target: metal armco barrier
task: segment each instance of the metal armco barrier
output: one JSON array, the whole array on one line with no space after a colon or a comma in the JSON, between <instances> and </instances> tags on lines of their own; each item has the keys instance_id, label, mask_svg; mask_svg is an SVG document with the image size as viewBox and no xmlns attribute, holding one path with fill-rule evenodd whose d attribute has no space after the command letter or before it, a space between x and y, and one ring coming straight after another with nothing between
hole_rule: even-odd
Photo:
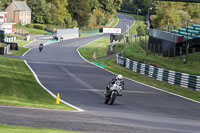
<instances>
[{"instance_id":1,"label":"metal armco barrier","mask_svg":"<svg viewBox=\"0 0 200 133\"><path fill-rule=\"evenodd\" d=\"M194 90L199 90L200 88L200 76L193 75L189 74L183 73L178 72L164 69L142 63L137 62L124 57L118 56L118 55L116 56L117 60L117 64L118 64L129 69L133 70L133 71L141 74L146 75L160 81L164 81L171 84L179 86L186 88L190 88Z\"/></svg>"}]
</instances>

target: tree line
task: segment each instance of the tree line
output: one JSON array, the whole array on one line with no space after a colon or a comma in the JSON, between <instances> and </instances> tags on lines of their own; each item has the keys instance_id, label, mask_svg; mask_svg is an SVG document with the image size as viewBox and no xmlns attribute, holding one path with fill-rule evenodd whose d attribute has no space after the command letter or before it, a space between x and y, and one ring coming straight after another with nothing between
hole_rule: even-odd
<instances>
[{"instance_id":1,"label":"tree line","mask_svg":"<svg viewBox=\"0 0 200 133\"><path fill-rule=\"evenodd\" d=\"M92 26L103 25L105 25L113 16L120 7L121 3L122 5L122 0L27 0L27 5L31 8L32 12L32 23L59 25L61 25L67 27L87 27L92 22ZM0 3L0 7L4 6L4 7L8 6L9 5L7 4L12 2L12 0L1 0Z\"/></svg>"},{"instance_id":2,"label":"tree line","mask_svg":"<svg viewBox=\"0 0 200 133\"><path fill-rule=\"evenodd\" d=\"M164 2L152 0L123 0L123 2L121 6L121 10L126 10L131 11L136 13L137 11L137 9L141 9L141 12L138 13L146 15L148 14L148 9L151 16L151 20L154 28L156 28L172 24L177 24L186 21L186 20L200 18L200 3L196 3L180 2Z\"/></svg>"}]
</instances>

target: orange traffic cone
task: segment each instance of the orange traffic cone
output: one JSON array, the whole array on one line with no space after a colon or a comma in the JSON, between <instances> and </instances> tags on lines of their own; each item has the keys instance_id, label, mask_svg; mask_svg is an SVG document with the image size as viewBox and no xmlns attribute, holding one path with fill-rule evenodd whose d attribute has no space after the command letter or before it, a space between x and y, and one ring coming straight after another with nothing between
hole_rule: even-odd
<instances>
[{"instance_id":1,"label":"orange traffic cone","mask_svg":"<svg viewBox=\"0 0 200 133\"><path fill-rule=\"evenodd\" d=\"M60 96L58 92L57 95L56 104L60 104Z\"/></svg>"}]
</instances>

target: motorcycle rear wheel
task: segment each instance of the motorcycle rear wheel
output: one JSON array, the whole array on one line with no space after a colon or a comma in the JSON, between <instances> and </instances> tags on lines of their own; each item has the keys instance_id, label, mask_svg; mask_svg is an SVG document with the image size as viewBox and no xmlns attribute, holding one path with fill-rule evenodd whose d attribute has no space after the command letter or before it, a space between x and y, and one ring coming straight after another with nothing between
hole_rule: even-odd
<instances>
[{"instance_id":1,"label":"motorcycle rear wheel","mask_svg":"<svg viewBox=\"0 0 200 133\"><path fill-rule=\"evenodd\" d=\"M115 92L110 100L109 99L109 104L112 105L113 105L114 102L117 95Z\"/></svg>"},{"instance_id":2,"label":"motorcycle rear wheel","mask_svg":"<svg viewBox=\"0 0 200 133\"><path fill-rule=\"evenodd\" d=\"M111 99L107 96L105 96L104 102L106 105L109 101Z\"/></svg>"}]
</instances>

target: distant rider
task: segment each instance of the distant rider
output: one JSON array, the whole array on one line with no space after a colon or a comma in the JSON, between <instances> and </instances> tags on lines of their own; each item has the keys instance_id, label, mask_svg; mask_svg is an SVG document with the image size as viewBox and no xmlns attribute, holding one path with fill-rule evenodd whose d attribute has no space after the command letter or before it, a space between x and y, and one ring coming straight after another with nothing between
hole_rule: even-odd
<instances>
[{"instance_id":1,"label":"distant rider","mask_svg":"<svg viewBox=\"0 0 200 133\"><path fill-rule=\"evenodd\" d=\"M41 52L43 48L43 44L41 43L39 46L39 51Z\"/></svg>"},{"instance_id":2,"label":"distant rider","mask_svg":"<svg viewBox=\"0 0 200 133\"><path fill-rule=\"evenodd\" d=\"M118 85L121 86L121 87L124 91L124 83L125 85L123 78L123 76L121 75L117 75L117 77L112 79L112 80L106 88L106 90L104 94L106 95L109 94L110 88L111 87L116 83L120 84ZM121 91L119 91L119 96L122 96Z\"/></svg>"}]
</instances>

